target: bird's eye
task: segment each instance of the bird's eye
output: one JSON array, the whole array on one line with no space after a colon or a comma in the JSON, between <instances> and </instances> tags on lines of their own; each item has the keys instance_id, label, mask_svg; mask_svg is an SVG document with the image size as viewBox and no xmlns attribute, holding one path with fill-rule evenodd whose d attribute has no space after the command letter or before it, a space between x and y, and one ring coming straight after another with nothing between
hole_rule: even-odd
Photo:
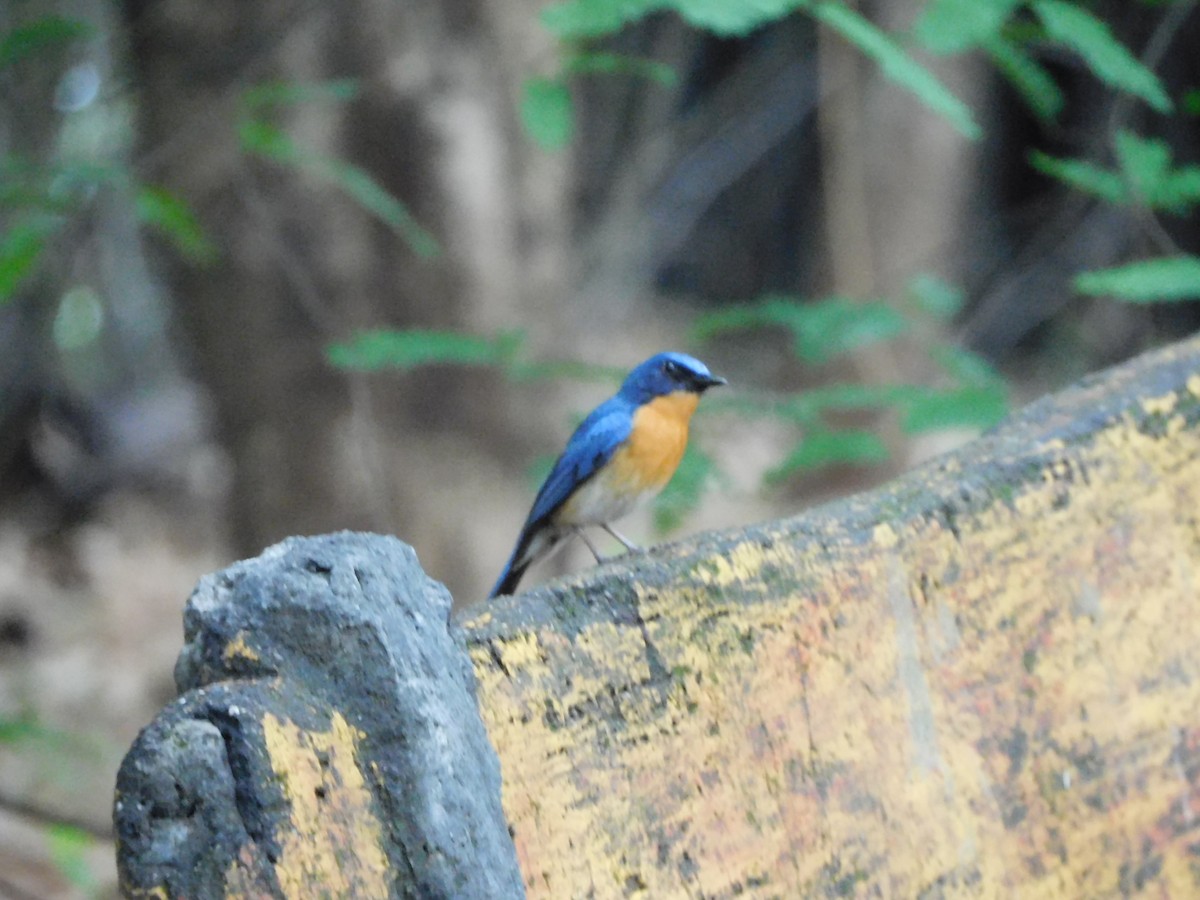
<instances>
[{"instance_id":1,"label":"bird's eye","mask_svg":"<svg viewBox=\"0 0 1200 900\"><path fill-rule=\"evenodd\" d=\"M666 360L663 365L663 370L665 374L672 378L677 379L682 376L682 368L678 363L672 360Z\"/></svg>"}]
</instances>

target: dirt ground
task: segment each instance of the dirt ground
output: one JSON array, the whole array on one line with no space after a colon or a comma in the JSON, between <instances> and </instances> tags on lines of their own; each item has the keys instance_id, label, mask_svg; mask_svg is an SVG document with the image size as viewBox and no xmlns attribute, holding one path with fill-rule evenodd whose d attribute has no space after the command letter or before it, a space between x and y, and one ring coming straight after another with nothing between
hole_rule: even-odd
<instances>
[{"instance_id":1,"label":"dirt ground","mask_svg":"<svg viewBox=\"0 0 1200 900\"><path fill-rule=\"evenodd\" d=\"M198 577L230 562L220 529L220 496L179 486L164 490L120 491L106 496L74 522L58 523L33 494L0 513L0 719L6 725L0 745L0 898L116 897L116 876L111 831L112 792L116 768L135 735L175 693L171 671L182 642L181 610Z\"/></svg>"}]
</instances>

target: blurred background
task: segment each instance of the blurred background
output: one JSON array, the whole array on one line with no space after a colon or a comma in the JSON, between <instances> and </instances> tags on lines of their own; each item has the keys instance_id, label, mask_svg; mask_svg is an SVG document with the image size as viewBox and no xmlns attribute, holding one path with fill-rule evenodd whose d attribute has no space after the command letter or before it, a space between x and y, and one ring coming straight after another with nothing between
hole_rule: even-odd
<instances>
[{"instance_id":1,"label":"blurred background","mask_svg":"<svg viewBox=\"0 0 1200 900\"><path fill-rule=\"evenodd\" d=\"M976 434L1028 399L1195 329L1200 295L1196 206L1200 199L1200 21L1193 2L950 0L611 3L415 2L9 0L0 6L0 897L111 896L115 893L109 820L114 769L138 730L171 698L183 603L198 578L288 536L357 528L399 535L463 606L482 599L507 555L541 477L573 427L642 358L667 347L697 354L733 384L704 398L686 465L660 505L624 529L642 543L788 514L885 479ZM585 550L532 570L527 585L590 564Z\"/></svg>"}]
</instances>

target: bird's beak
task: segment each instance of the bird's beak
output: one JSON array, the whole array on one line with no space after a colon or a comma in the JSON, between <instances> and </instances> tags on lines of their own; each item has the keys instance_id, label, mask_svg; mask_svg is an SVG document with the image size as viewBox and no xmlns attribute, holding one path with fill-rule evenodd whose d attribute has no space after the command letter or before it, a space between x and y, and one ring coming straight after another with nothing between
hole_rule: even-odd
<instances>
[{"instance_id":1,"label":"bird's beak","mask_svg":"<svg viewBox=\"0 0 1200 900\"><path fill-rule=\"evenodd\" d=\"M718 376L705 376L696 379L696 387L701 393L711 387L725 385L729 382L724 377Z\"/></svg>"}]
</instances>

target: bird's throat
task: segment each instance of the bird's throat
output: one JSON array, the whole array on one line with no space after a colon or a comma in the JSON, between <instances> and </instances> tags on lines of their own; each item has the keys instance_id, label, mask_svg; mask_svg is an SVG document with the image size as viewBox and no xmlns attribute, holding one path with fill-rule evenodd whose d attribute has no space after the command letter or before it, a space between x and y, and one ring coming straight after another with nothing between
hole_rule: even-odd
<instances>
[{"instance_id":1,"label":"bird's throat","mask_svg":"<svg viewBox=\"0 0 1200 900\"><path fill-rule=\"evenodd\" d=\"M697 407L699 396L694 393L681 391L656 398L639 408L635 415L630 437L622 453L628 458L623 461L645 487L651 489L661 488L672 476L677 468L686 448L691 417Z\"/></svg>"}]
</instances>

